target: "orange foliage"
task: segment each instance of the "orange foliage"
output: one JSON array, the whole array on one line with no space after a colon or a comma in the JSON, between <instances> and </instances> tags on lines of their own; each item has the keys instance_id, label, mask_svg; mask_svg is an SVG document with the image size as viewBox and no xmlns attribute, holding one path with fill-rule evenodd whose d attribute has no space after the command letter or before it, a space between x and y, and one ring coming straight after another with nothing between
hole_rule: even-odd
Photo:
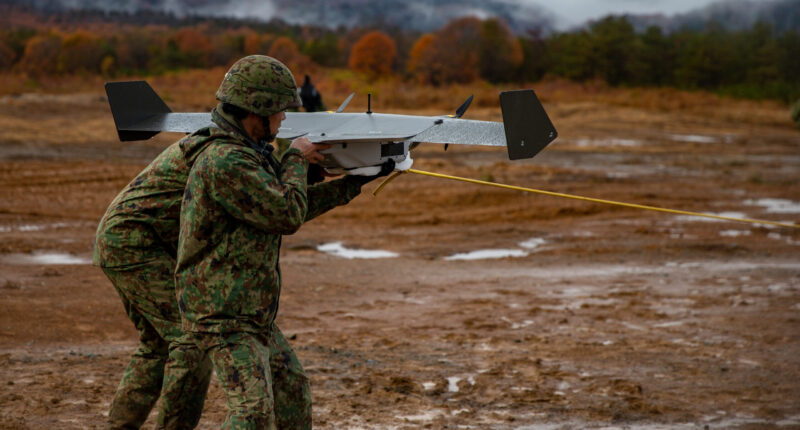
<instances>
[{"instance_id":1,"label":"orange foliage","mask_svg":"<svg viewBox=\"0 0 800 430\"><path fill-rule=\"evenodd\" d=\"M418 39L413 46L410 52L407 67L408 72L417 78L418 81L423 84L435 84L435 68L436 66L434 46L437 37L433 34L425 34Z\"/></svg>"},{"instance_id":2,"label":"orange foliage","mask_svg":"<svg viewBox=\"0 0 800 430\"><path fill-rule=\"evenodd\" d=\"M305 74L313 74L317 66L306 56L298 51L297 46L293 40L287 37L278 37L272 44L267 55L277 59L289 67L295 75L295 77Z\"/></svg>"},{"instance_id":3,"label":"orange foliage","mask_svg":"<svg viewBox=\"0 0 800 430\"><path fill-rule=\"evenodd\" d=\"M272 45L269 50L267 55L278 59L283 62L288 64L298 56L300 55L299 51L295 43L287 37L279 37Z\"/></svg>"},{"instance_id":4,"label":"orange foliage","mask_svg":"<svg viewBox=\"0 0 800 430\"><path fill-rule=\"evenodd\" d=\"M227 66L240 58L244 48L245 41L247 36L253 32L249 29L230 29L223 32L212 32L213 36L211 39L212 47L212 51L210 57L210 65L216 65Z\"/></svg>"},{"instance_id":5,"label":"orange foliage","mask_svg":"<svg viewBox=\"0 0 800 430\"><path fill-rule=\"evenodd\" d=\"M52 74L56 72L58 64L58 59L61 49L61 38L55 34L45 34L32 37L26 44L23 55L18 65L19 68L24 72L34 76L40 76L46 74Z\"/></svg>"},{"instance_id":6,"label":"orange foliage","mask_svg":"<svg viewBox=\"0 0 800 430\"><path fill-rule=\"evenodd\" d=\"M373 31L365 35L353 46L349 60L349 66L353 71L364 74L371 80L391 75L392 68L397 52L395 42L387 35L379 31Z\"/></svg>"},{"instance_id":7,"label":"orange foliage","mask_svg":"<svg viewBox=\"0 0 800 430\"><path fill-rule=\"evenodd\" d=\"M437 85L450 82L468 83L480 78L494 82L509 81L523 61L523 52L518 41L503 23L495 19L483 21L473 17L467 17L452 22L433 35L429 34L423 35L414 45L409 55L408 71L422 83Z\"/></svg>"},{"instance_id":8,"label":"orange foliage","mask_svg":"<svg viewBox=\"0 0 800 430\"><path fill-rule=\"evenodd\" d=\"M119 67L130 70L146 70L149 65L151 57L152 47L162 44L156 37L164 37L157 33L154 29L148 28L140 28L122 33L117 37L116 50L116 57Z\"/></svg>"},{"instance_id":9,"label":"orange foliage","mask_svg":"<svg viewBox=\"0 0 800 430\"><path fill-rule=\"evenodd\" d=\"M436 35L428 33L423 35L415 42L410 51L406 69L413 74L427 59L426 54L431 51L431 47L436 39Z\"/></svg>"},{"instance_id":10,"label":"orange foliage","mask_svg":"<svg viewBox=\"0 0 800 430\"><path fill-rule=\"evenodd\" d=\"M436 42L432 46L436 61L434 73L436 73L435 81L446 82L469 83L479 78L479 58L481 21L477 18L467 17L452 22L437 32Z\"/></svg>"},{"instance_id":11,"label":"orange foliage","mask_svg":"<svg viewBox=\"0 0 800 430\"><path fill-rule=\"evenodd\" d=\"M178 30L174 36L178 48L185 53L205 53L211 50L211 44L208 37L196 29L192 28L184 28L179 30Z\"/></svg>"},{"instance_id":12,"label":"orange foliage","mask_svg":"<svg viewBox=\"0 0 800 430\"><path fill-rule=\"evenodd\" d=\"M212 48L211 42L207 36L195 28L184 28L177 31L173 38L179 51L183 53L192 65L199 66L208 66L208 58Z\"/></svg>"},{"instance_id":13,"label":"orange foliage","mask_svg":"<svg viewBox=\"0 0 800 430\"><path fill-rule=\"evenodd\" d=\"M270 51L269 50L274 38L269 34L261 34L251 31L245 36L244 43L244 55L251 55L258 54L263 55Z\"/></svg>"},{"instance_id":14,"label":"orange foliage","mask_svg":"<svg viewBox=\"0 0 800 430\"><path fill-rule=\"evenodd\" d=\"M86 31L78 31L74 33L66 36L63 40L60 53L58 57L58 71L63 73L86 72L99 72L102 60L106 51L103 46L104 42L102 38Z\"/></svg>"}]
</instances>

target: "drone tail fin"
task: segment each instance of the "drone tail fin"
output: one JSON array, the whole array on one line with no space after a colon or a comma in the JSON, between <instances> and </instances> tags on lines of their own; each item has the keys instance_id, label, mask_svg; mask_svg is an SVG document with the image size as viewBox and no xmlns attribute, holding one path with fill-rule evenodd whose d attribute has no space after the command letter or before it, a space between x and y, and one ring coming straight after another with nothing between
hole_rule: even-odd
<instances>
[{"instance_id":1,"label":"drone tail fin","mask_svg":"<svg viewBox=\"0 0 800 430\"><path fill-rule=\"evenodd\" d=\"M162 131L161 127L154 126L164 121L166 114L172 112L166 104L150 86L146 81L128 81L126 82L109 82L104 85L120 141L131 141L148 139Z\"/></svg>"},{"instance_id":2,"label":"drone tail fin","mask_svg":"<svg viewBox=\"0 0 800 430\"><path fill-rule=\"evenodd\" d=\"M550 143L557 138L558 134L537 96L533 90L516 90L499 93L509 159L514 160L532 158Z\"/></svg>"}]
</instances>

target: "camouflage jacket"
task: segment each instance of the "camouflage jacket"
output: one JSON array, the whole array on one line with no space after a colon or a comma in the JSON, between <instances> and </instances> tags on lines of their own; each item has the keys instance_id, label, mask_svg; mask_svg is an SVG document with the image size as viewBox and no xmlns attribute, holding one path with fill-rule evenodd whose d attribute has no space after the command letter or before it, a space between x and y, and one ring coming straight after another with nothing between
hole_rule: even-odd
<instances>
[{"instance_id":1,"label":"camouflage jacket","mask_svg":"<svg viewBox=\"0 0 800 430\"><path fill-rule=\"evenodd\" d=\"M136 265L164 257L165 253L175 258L178 238L180 207L189 169L180 150L180 143L185 140L197 140L210 141L204 136L191 135L171 145L155 159L115 197L100 222L96 232L93 257L95 265L112 268Z\"/></svg>"},{"instance_id":2,"label":"camouflage jacket","mask_svg":"<svg viewBox=\"0 0 800 430\"><path fill-rule=\"evenodd\" d=\"M220 126L201 129L169 146L118 194L109 206L96 231L93 260L95 265L112 268L136 265L164 257L165 253L176 259L179 231L180 208L192 159L185 157L182 147L192 147L197 155L205 146L218 139L229 139L239 135L230 124L233 119L221 120L224 115L214 113L214 119ZM318 199L313 197L332 195L347 195L351 199L359 193L359 187L345 178L308 188L312 203L307 216L307 221L329 210L330 206L312 204L318 200L324 203L325 199ZM288 148L289 142L279 138L278 151L283 152Z\"/></svg>"},{"instance_id":3,"label":"camouflage jacket","mask_svg":"<svg viewBox=\"0 0 800 430\"><path fill-rule=\"evenodd\" d=\"M207 146L197 145L191 141L184 141L181 146L192 166L190 170L183 199L176 271L176 292L182 315L183 329L188 332L226 333L240 331L261 332L272 323L277 313L281 282L278 260L282 235L295 233L305 221L339 205L346 204L360 192L359 182L347 177L307 188L306 179L308 164L299 150L291 148L286 151L280 165L272 164L241 135L232 134Z\"/></svg>"}]
</instances>

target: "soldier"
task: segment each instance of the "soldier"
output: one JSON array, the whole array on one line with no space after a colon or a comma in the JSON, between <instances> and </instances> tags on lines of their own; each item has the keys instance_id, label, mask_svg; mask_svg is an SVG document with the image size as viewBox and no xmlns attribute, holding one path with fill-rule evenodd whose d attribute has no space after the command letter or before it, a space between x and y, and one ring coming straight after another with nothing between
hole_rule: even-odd
<instances>
[{"instance_id":1,"label":"soldier","mask_svg":"<svg viewBox=\"0 0 800 430\"><path fill-rule=\"evenodd\" d=\"M221 103L212 113L214 122L221 127L199 133L225 133L207 144L202 140L187 139L180 145L190 168L181 210L181 221L175 282L186 344L195 345L210 357L227 399L228 414L222 428L249 429L311 429L311 402L309 382L294 352L275 323L281 286L281 275L278 262L282 234L293 234L305 222L337 206L347 203L360 193L362 185L393 170L393 164L384 165L379 175L370 177L348 176L311 187L306 184L309 163L317 163L324 158L320 152L331 145L314 144L304 137L293 140L280 163L273 158L270 142L275 138L287 108L301 106L294 79L288 68L273 58L255 55L243 58L231 67L216 94Z\"/></svg>"},{"instance_id":2,"label":"soldier","mask_svg":"<svg viewBox=\"0 0 800 430\"><path fill-rule=\"evenodd\" d=\"M300 90L300 97L302 101L302 105L306 112L317 112L327 110L322 100L321 95L314 85L311 83L309 75L305 75L304 82Z\"/></svg>"},{"instance_id":3,"label":"soldier","mask_svg":"<svg viewBox=\"0 0 800 430\"><path fill-rule=\"evenodd\" d=\"M194 428L199 421L211 373L211 365L198 349L177 343L183 333L180 327L180 316L175 295L174 276L178 238L180 207L189 169L181 149L182 142L191 142L194 146L206 144L224 133L219 131L207 132L202 130L170 146L164 151L116 196L99 224L95 238L94 259L111 281L122 300L126 312L139 333L139 344L128 365L111 404L108 420L108 429L139 429L159 397L165 378L169 387L163 392L158 417L158 428Z\"/></svg>"}]
</instances>

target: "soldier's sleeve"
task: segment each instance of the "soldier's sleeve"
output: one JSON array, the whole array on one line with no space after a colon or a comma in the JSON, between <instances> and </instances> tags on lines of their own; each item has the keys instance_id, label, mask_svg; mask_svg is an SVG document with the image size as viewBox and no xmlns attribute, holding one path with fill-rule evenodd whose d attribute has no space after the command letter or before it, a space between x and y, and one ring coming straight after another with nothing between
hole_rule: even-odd
<instances>
[{"instance_id":1,"label":"soldier's sleeve","mask_svg":"<svg viewBox=\"0 0 800 430\"><path fill-rule=\"evenodd\" d=\"M274 149L273 155L276 159L280 161L286 153L291 145L291 141L288 139L279 138L275 140L274 145L275 151Z\"/></svg>"},{"instance_id":2,"label":"soldier's sleeve","mask_svg":"<svg viewBox=\"0 0 800 430\"><path fill-rule=\"evenodd\" d=\"M306 222L334 208L348 203L361 193L361 184L357 181L351 179L345 175L345 177L311 186L308 187L308 211L306 217Z\"/></svg>"},{"instance_id":3,"label":"soldier's sleeve","mask_svg":"<svg viewBox=\"0 0 800 430\"><path fill-rule=\"evenodd\" d=\"M284 157L284 167L280 173L280 178L276 177L274 172L263 167L256 153L249 149L234 145L216 145L205 151L195 163L195 168L199 168L198 163L203 164L204 184L210 197L217 202L233 217L269 233L284 234L293 234L304 222L307 212L306 177L307 164L300 151L291 148Z\"/></svg>"}]
</instances>

